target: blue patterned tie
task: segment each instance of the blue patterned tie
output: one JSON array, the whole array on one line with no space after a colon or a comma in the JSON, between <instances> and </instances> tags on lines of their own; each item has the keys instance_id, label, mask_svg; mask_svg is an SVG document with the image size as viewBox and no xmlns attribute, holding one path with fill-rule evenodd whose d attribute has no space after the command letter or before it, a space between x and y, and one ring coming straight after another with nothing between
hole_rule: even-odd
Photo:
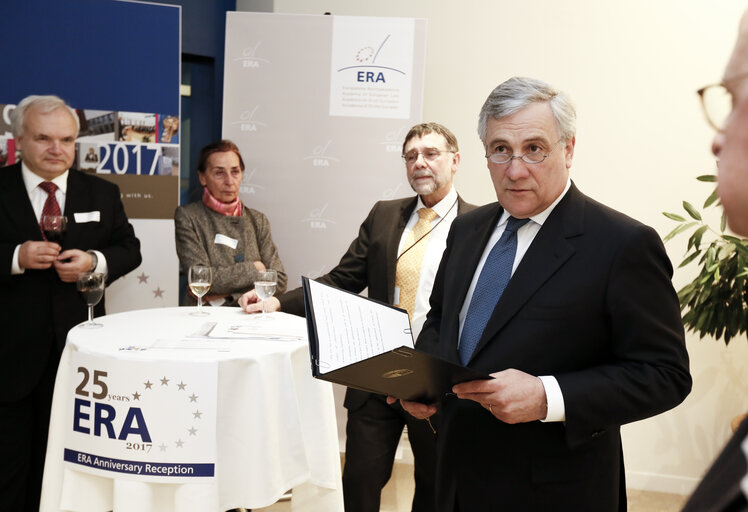
<instances>
[{"instance_id":1,"label":"blue patterned tie","mask_svg":"<svg viewBox=\"0 0 748 512\"><path fill-rule=\"evenodd\" d=\"M517 219L510 216L505 229L501 236L489 253L476 284L464 323L460 341L459 352L462 363L466 365L470 359L481 337L486 325L510 279L517 248L517 240L516 231L530 219Z\"/></svg>"}]
</instances>

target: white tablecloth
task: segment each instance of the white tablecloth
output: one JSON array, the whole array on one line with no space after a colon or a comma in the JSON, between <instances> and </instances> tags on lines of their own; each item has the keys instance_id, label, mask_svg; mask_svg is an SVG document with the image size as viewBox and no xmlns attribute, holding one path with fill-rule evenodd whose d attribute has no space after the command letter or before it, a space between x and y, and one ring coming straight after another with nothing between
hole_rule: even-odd
<instances>
[{"instance_id":1,"label":"white tablecloth","mask_svg":"<svg viewBox=\"0 0 748 512\"><path fill-rule=\"evenodd\" d=\"M343 506L335 412L331 384L312 379L304 319L274 312L273 319L263 323L260 331L269 335L280 332L298 335L301 340L283 341L256 338L243 340L193 340L183 344L193 348L166 348L121 352L120 348L129 346L176 345L207 322L259 322L259 316L247 315L237 308L206 308L210 316L196 317L189 314L197 308L166 308L135 311L96 318L105 327L97 329L74 328L70 331L57 374L44 476L41 511L188 512L223 511L238 507L261 508L276 502L287 490L292 489L292 511L342 512ZM140 358L144 360L179 361L214 360L218 362L216 477L211 484L157 484L97 476L78 471L63 461L66 430L72 424L73 372L70 367L72 351L115 357Z\"/></svg>"}]
</instances>

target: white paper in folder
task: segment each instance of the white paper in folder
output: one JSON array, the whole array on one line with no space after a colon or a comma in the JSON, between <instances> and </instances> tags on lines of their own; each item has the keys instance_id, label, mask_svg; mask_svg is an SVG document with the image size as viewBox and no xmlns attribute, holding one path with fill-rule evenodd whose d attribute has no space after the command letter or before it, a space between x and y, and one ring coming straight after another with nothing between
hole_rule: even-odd
<instances>
[{"instance_id":1,"label":"white paper in folder","mask_svg":"<svg viewBox=\"0 0 748 512\"><path fill-rule=\"evenodd\" d=\"M414 348L408 313L403 310L371 300L363 300L360 296L309 280L309 287L314 305L314 317L317 328L319 371L325 373L403 346Z\"/></svg>"}]
</instances>

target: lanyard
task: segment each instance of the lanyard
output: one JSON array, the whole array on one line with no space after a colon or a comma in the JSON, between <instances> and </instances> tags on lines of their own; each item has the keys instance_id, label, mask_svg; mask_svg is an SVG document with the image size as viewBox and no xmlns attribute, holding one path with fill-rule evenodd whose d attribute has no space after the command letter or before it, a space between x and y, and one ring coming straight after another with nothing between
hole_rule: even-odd
<instances>
[{"instance_id":1,"label":"lanyard","mask_svg":"<svg viewBox=\"0 0 748 512\"><path fill-rule=\"evenodd\" d=\"M457 204L458 200L456 199L445 214L445 215L440 217L437 223L432 227L425 233L411 244L411 245L404 249L396 259L396 262L407 252L411 249L422 240L428 236L433 230L437 228L442 221L447 217L452 210Z\"/></svg>"}]
</instances>

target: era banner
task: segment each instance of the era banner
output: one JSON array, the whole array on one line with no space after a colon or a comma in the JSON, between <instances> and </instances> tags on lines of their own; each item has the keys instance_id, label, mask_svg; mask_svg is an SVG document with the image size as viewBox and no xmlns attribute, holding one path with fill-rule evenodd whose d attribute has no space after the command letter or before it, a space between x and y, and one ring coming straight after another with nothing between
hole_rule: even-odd
<instances>
[{"instance_id":1,"label":"era banner","mask_svg":"<svg viewBox=\"0 0 748 512\"><path fill-rule=\"evenodd\" d=\"M413 125L421 122L425 57L426 21L417 19L297 15L264 13L228 12L224 89L223 136L236 142L242 152L246 168L240 196L245 204L266 214L271 222L272 234L289 277L289 290L300 285L302 275L316 277L330 271L344 253L376 201L413 195L400 154L404 136Z\"/></svg>"},{"instance_id":2,"label":"era banner","mask_svg":"<svg viewBox=\"0 0 748 512\"><path fill-rule=\"evenodd\" d=\"M64 457L67 464L74 469L104 476L163 483L182 483L202 481L215 477L216 440L217 362L157 362L96 356L76 351L71 354L73 374L70 380L72 389L64 393L75 398L70 404L73 420L66 433Z\"/></svg>"}]
</instances>

